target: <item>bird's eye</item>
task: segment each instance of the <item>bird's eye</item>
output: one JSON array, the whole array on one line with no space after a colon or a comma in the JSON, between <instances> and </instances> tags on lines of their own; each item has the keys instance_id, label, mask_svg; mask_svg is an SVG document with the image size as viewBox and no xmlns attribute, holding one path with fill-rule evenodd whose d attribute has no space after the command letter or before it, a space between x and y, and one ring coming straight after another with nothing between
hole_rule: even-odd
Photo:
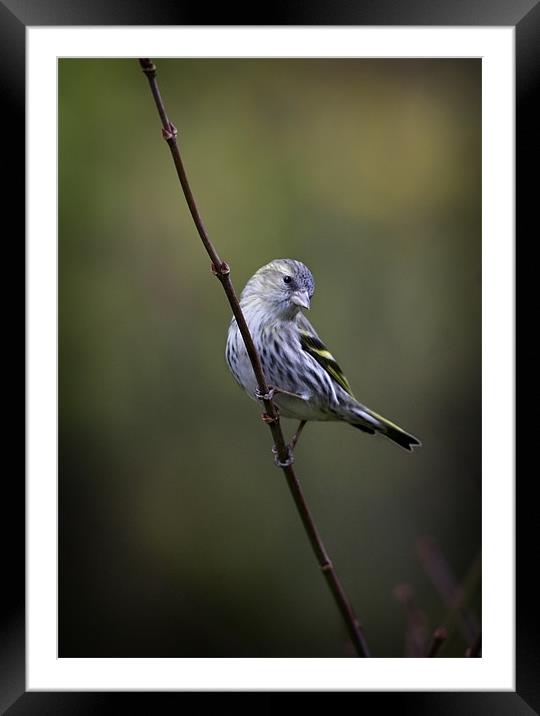
<instances>
[{"instance_id":1,"label":"bird's eye","mask_svg":"<svg viewBox=\"0 0 540 716\"><path fill-rule=\"evenodd\" d=\"M284 283L288 284L291 283L292 279L290 276L286 275L283 279Z\"/></svg>"}]
</instances>

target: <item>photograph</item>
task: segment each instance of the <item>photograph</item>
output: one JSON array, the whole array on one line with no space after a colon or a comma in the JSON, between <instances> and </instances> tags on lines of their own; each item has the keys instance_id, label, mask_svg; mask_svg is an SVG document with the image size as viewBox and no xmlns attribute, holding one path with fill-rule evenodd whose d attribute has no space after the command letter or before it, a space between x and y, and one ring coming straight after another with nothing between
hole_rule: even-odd
<instances>
[{"instance_id":1,"label":"photograph","mask_svg":"<svg viewBox=\"0 0 540 716\"><path fill-rule=\"evenodd\" d=\"M59 658L286 658L331 657L466 658L482 657L482 58L167 58L62 58L58 60L58 652Z\"/></svg>"},{"instance_id":2,"label":"photograph","mask_svg":"<svg viewBox=\"0 0 540 716\"><path fill-rule=\"evenodd\" d=\"M0 622L0 714L13 715L186 710L192 694L251 693L249 711L268 711L278 693L350 693L358 706L429 716L463 713L501 716L539 714L533 573L536 545L533 484L516 476L516 259L536 204L533 166L537 153L540 0L459 5L421 0L398 6L391 2L296 6L261 25L227 7L227 25L197 23L197 9L169 3L98 5L76 0L0 1L1 85L5 101L3 157L6 217L20 221L25 260L25 477L4 480L6 568Z\"/></svg>"}]
</instances>

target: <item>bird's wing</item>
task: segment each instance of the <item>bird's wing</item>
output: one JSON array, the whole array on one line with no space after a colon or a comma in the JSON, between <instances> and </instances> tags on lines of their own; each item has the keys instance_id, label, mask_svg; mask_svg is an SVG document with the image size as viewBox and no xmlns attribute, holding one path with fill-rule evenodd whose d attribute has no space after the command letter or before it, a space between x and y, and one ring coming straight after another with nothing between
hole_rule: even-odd
<instances>
[{"instance_id":1,"label":"bird's wing","mask_svg":"<svg viewBox=\"0 0 540 716\"><path fill-rule=\"evenodd\" d=\"M348 381L336 360L318 336L307 319L304 316L299 326L299 336L302 349L312 357L330 376L333 380L337 383L352 397L354 397Z\"/></svg>"}]
</instances>

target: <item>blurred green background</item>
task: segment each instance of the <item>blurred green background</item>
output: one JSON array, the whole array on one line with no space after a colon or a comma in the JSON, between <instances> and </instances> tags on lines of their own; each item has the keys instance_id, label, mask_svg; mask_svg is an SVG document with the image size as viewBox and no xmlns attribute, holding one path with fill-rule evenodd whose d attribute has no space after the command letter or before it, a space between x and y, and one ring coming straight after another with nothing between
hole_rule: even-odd
<instances>
[{"instance_id":1,"label":"blurred green background","mask_svg":"<svg viewBox=\"0 0 540 716\"><path fill-rule=\"evenodd\" d=\"M321 532L376 656L419 655L437 626L447 624L450 634L441 656L462 656L480 621L481 451L481 60L157 60L158 78L204 221L223 258L229 262L238 293L257 268L276 257L303 260L315 274L316 292L309 317L336 356L360 400L422 438L424 447L413 454L341 424L310 423L296 451L296 467ZM189 216L146 81L135 60L59 60L59 656L349 656L352 652L332 598L313 557L281 472L273 466L270 433L259 419L260 407L246 397L228 373L223 352L231 313ZM288 436L296 424L283 421Z\"/></svg>"}]
</instances>

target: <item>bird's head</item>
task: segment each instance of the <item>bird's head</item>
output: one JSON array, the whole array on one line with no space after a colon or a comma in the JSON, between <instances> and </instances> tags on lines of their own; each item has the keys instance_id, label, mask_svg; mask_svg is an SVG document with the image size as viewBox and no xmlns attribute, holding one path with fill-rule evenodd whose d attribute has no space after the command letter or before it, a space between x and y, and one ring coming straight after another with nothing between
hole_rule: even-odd
<instances>
[{"instance_id":1,"label":"bird's head","mask_svg":"<svg viewBox=\"0 0 540 716\"><path fill-rule=\"evenodd\" d=\"M248 282L242 293L242 305L247 308L261 309L278 318L293 318L301 308L309 309L315 286L313 276L307 267L301 262L290 259L277 259L260 268Z\"/></svg>"}]
</instances>

